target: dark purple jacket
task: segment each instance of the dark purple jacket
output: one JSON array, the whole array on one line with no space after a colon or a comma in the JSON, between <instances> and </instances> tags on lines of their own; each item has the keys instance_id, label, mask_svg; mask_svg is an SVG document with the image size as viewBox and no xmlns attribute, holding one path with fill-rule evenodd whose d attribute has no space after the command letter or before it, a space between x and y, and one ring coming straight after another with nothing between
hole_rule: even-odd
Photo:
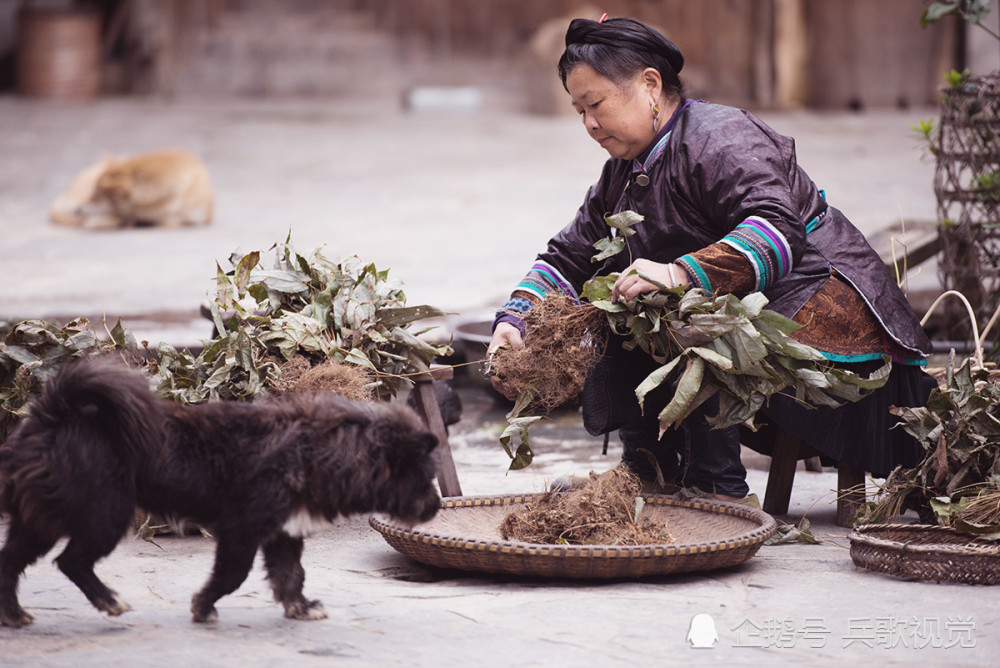
<instances>
[{"instance_id":1,"label":"dark purple jacket","mask_svg":"<svg viewBox=\"0 0 1000 668\"><path fill-rule=\"evenodd\" d=\"M579 293L588 278L624 270L632 260L625 251L599 264L591 263L594 242L610 233L603 215L630 209L645 216L628 241L632 259L643 258L666 263L720 241L750 216L766 220L784 236L791 251L791 269L763 289L771 309L791 317L826 283L833 268L856 288L894 341L918 355L928 355L932 347L914 312L877 253L870 246L861 232L837 209L827 205L816 186L797 163L793 139L780 135L749 112L726 106L694 102L680 112L661 158L646 169L647 185L640 185L632 160L611 159L606 162L599 181L590 188L574 220L549 241L547 249L537 257L558 269Z\"/></svg>"}]
</instances>

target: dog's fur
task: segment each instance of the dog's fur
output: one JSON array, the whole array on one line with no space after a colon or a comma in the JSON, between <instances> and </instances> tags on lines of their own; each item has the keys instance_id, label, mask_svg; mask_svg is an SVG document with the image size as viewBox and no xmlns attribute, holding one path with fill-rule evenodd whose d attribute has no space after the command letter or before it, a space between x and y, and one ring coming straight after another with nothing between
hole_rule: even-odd
<instances>
[{"instance_id":1,"label":"dog's fur","mask_svg":"<svg viewBox=\"0 0 1000 668\"><path fill-rule=\"evenodd\" d=\"M83 170L53 202L49 211L50 220L56 224L94 229L114 229L139 226L155 226L170 227L208 225L213 218L214 195L207 167L198 156L184 150L162 150L128 157L105 157Z\"/></svg>"},{"instance_id":2,"label":"dog's fur","mask_svg":"<svg viewBox=\"0 0 1000 668\"><path fill-rule=\"evenodd\" d=\"M0 623L18 628L34 620L18 603L17 587L20 574L64 536L70 538L55 563L79 587L96 608L114 616L131 609L93 573L94 563L112 551L131 524L136 506L174 521L189 521L207 529L217 540L214 570L205 586L192 599L192 615L195 622L215 622L215 601L232 592L246 579L259 546L275 597L291 619L325 618L321 603L303 598L302 527L352 513L382 512L408 523L430 520L441 505L434 483L433 451L438 439L404 406L351 401L328 392L254 404L224 401L186 408L155 395L145 375L102 359L71 363L47 382L24 420L0 448L0 505L10 516L7 539L0 553Z\"/></svg>"}]
</instances>

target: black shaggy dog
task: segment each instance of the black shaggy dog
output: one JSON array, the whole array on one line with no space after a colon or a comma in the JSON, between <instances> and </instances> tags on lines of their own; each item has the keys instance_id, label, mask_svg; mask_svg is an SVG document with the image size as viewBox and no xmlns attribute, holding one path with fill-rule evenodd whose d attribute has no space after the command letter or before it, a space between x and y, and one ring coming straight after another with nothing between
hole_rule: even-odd
<instances>
[{"instance_id":1,"label":"black shaggy dog","mask_svg":"<svg viewBox=\"0 0 1000 668\"><path fill-rule=\"evenodd\" d=\"M98 609L115 616L131 609L93 573L94 563L110 553L129 528L137 506L180 523L186 520L209 530L217 540L215 564L208 582L191 600L194 622L215 622L215 601L235 590L247 577L259 546L267 573L275 597L290 619L320 619L326 616L321 603L303 598L302 529L352 513L382 512L408 523L430 520L441 504L433 480L435 468L432 452L438 441L408 408L397 405L356 402L328 393L255 404L222 401L186 408L155 395L144 375L108 361L95 359L72 363L47 382L28 415L0 448L0 505L10 516L7 539L0 553L0 623L18 628L34 620L18 603L17 587L20 574L64 536L70 538L55 563Z\"/></svg>"}]
</instances>

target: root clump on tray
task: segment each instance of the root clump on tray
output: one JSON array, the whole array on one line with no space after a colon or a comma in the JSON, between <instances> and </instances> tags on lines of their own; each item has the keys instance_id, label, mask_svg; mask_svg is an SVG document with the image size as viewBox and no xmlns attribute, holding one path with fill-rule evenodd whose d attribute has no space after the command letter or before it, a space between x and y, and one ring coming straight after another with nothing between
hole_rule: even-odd
<instances>
[{"instance_id":1,"label":"root clump on tray","mask_svg":"<svg viewBox=\"0 0 1000 668\"><path fill-rule=\"evenodd\" d=\"M638 478L627 470L616 468L601 474L591 472L589 483L568 492L548 492L536 501L508 514L500 525L502 539L541 544L610 545L673 544L674 539L664 522L642 515L643 502Z\"/></svg>"}]
</instances>

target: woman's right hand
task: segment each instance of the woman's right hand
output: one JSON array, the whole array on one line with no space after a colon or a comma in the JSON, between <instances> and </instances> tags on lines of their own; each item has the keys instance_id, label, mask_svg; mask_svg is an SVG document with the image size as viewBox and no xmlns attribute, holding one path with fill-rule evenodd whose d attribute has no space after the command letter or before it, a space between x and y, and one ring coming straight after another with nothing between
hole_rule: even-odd
<instances>
[{"instance_id":1,"label":"woman's right hand","mask_svg":"<svg viewBox=\"0 0 1000 668\"><path fill-rule=\"evenodd\" d=\"M495 329L488 347L487 354L488 359L501 346L509 346L516 351L524 348L524 343L520 331L512 324L505 322L499 322ZM519 393L518 389L500 381L495 375L491 375L491 381L495 389L508 399L513 401L517 399Z\"/></svg>"}]
</instances>

